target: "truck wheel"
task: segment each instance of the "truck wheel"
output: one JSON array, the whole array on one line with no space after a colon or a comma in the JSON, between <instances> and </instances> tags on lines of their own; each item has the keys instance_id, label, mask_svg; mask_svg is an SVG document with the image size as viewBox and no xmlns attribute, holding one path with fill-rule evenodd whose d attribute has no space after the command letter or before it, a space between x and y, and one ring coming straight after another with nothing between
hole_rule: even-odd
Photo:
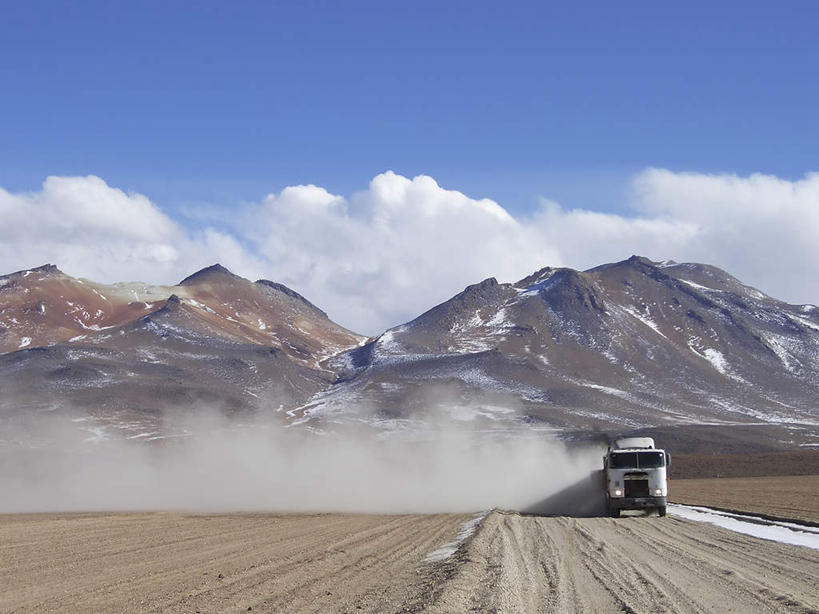
<instances>
[{"instance_id":1,"label":"truck wheel","mask_svg":"<svg viewBox=\"0 0 819 614\"><path fill-rule=\"evenodd\" d=\"M661 518L662 517L666 516L666 506L662 506L658 508L658 514Z\"/></svg>"},{"instance_id":2,"label":"truck wheel","mask_svg":"<svg viewBox=\"0 0 819 614\"><path fill-rule=\"evenodd\" d=\"M620 509L618 508L610 508L610 516L613 518L619 518L620 516Z\"/></svg>"}]
</instances>

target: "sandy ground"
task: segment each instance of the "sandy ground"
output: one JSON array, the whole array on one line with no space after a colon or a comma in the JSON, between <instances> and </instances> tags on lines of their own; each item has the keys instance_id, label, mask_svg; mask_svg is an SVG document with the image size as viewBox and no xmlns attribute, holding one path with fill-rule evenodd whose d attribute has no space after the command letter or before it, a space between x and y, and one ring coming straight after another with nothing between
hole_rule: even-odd
<instances>
[{"instance_id":1,"label":"sandy ground","mask_svg":"<svg viewBox=\"0 0 819 614\"><path fill-rule=\"evenodd\" d=\"M788 519L819 524L819 474L806 476L788 476L702 479L670 480L669 497L674 502L692 505L702 505L737 511L760 514L777 518Z\"/></svg>"},{"instance_id":2,"label":"sandy ground","mask_svg":"<svg viewBox=\"0 0 819 614\"><path fill-rule=\"evenodd\" d=\"M750 538L715 527L674 518L628 517L616 520L605 518L548 518L492 513L464 553L451 578L443 584L436 602L422 611L433 613L472 612L512 613L581 612L589 614L671 612L803 613L819 611L819 551Z\"/></svg>"},{"instance_id":3,"label":"sandy ground","mask_svg":"<svg viewBox=\"0 0 819 614\"><path fill-rule=\"evenodd\" d=\"M790 450L788 451L724 454L673 454L669 477L676 479L724 478L775 476L819 475L819 450Z\"/></svg>"},{"instance_id":4,"label":"sandy ground","mask_svg":"<svg viewBox=\"0 0 819 614\"><path fill-rule=\"evenodd\" d=\"M232 514L228 515L145 514L0 516L0 612L378 612L482 612L505 613L556 612L618 613L673 612L819 612L819 551L754 539L713 526L674 518L544 518L494 512L452 558L438 563L424 563L425 554L453 538L467 515L397 516Z\"/></svg>"},{"instance_id":5,"label":"sandy ground","mask_svg":"<svg viewBox=\"0 0 819 614\"><path fill-rule=\"evenodd\" d=\"M414 587L426 553L453 539L466 516L267 515L257 514L200 515L144 514L0 516L0 612L189 612L371 612L383 607L393 611L408 598L407 587Z\"/></svg>"}]
</instances>

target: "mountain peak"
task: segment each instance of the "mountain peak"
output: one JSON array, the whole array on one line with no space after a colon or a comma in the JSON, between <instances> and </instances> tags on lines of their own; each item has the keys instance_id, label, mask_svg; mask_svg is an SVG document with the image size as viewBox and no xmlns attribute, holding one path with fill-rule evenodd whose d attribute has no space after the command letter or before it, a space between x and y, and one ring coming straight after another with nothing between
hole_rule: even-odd
<instances>
[{"instance_id":1,"label":"mountain peak","mask_svg":"<svg viewBox=\"0 0 819 614\"><path fill-rule=\"evenodd\" d=\"M466 287L465 291L474 290L481 290L498 286L498 280L494 277L490 277L476 284L471 285Z\"/></svg>"},{"instance_id":2,"label":"mountain peak","mask_svg":"<svg viewBox=\"0 0 819 614\"><path fill-rule=\"evenodd\" d=\"M31 269L32 272L49 273L61 273L57 266L52 264L44 264L44 265Z\"/></svg>"},{"instance_id":3,"label":"mountain peak","mask_svg":"<svg viewBox=\"0 0 819 614\"><path fill-rule=\"evenodd\" d=\"M549 266L546 266L536 271L532 274L520 280L513 285L518 288L526 288L535 284L550 276L556 270Z\"/></svg>"},{"instance_id":4,"label":"mountain peak","mask_svg":"<svg viewBox=\"0 0 819 614\"><path fill-rule=\"evenodd\" d=\"M317 307L299 293L284 285L279 283L264 279L260 279L254 283L260 285L273 289L301 302L310 308L320 313L325 317L328 317L326 313Z\"/></svg>"},{"instance_id":5,"label":"mountain peak","mask_svg":"<svg viewBox=\"0 0 819 614\"><path fill-rule=\"evenodd\" d=\"M607 270L629 268L636 268L647 267L651 269L657 269L659 264L645 257L636 255L632 255L628 259L611 263L602 264L586 270L585 273L599 273Z\"/></svg>"},{"instance_id":6,"label":"mountain peak","mask_svg":"<svg viewBox=\"0 0 819 614\"><path fill-rule=\"evenodd\" d=\"M642 265L646 266L655 267L656 263L649 259L649 258L637 255L631 255L625 262L625 263L633 266L638 265Z\"/></svg>"},{"instance_id":7,"label":"mountain peak","mask_svg":"<svg viewBox=\"0 0 819 614\"><path fill-rule=\"evenodd\" d=\"M6 276L6 277L17 276L23 276L30 273L57 274L64 274L58 268L58 267L52 264L46 264L30 269L25 269L17 271Z\"/></svg>"},{"instance_id":8,"label":"mountain peak","mask_svg":"<svg viewBox=\"0 0 819 614\"><path fill-rule=\"evenodd\" d=\"M208 281L220 280L219 279L232 281L242 279L242 278L234 274L220 264L217 263L210 266L206 267L187 277L181 281L178 285L182 286L191 285Z\"/></svg>"}]
</instances>

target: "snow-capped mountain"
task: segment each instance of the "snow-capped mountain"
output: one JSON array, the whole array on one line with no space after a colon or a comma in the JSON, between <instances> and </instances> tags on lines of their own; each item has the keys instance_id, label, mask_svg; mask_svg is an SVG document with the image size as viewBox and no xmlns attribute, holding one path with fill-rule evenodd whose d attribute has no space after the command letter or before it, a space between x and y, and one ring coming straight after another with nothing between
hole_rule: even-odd
<instances>
[{"instance_id":1,"label":"snow-capped mountain","mask_svg":"<svg viewBox=\"0 0 819 614\"><path fill-rule=\"evenodd\" d=\"M175 286L154 286L138 283L99 284L65 275L52 264L0 277L0 354L28 347L47 346L66 341L96 344L109 337L112 329L155 314L168 305L168 300L190 315L187 325L204 335L231 341L276 347L297 360L315 361L358 342L362 338L331 322L326 314L297 293L280 284L266 280L251 283L217 264L193 274Z\"/></svg>"},{"instance_id":2,"label":"snow-capped mountain","mask_svg":"<svg viewBox=\"0 0 819 614\"><path fill-rule=\"evenodd\" d=\"M281 409L300 402L334 382L335 374L319 364L324 359L365 339L333 323L326 314L295 292L279 284L265 280L250 282L217 265L202 270L174 286L150 286L136 283L103 285L67 276L51 265L0 277L0 346L6 353L0 357L0 420L33 415L40 411L78 413L78 418L131 436L157 433L168 412L183 412L206 406L230 413L251 409Z\"/></svg>"},{"instance_id":3,"label":"snow-capped mountain","mask_svg":"<svg viewBox=\"0 0 819 614\"><path fill-rule=\"evenodd\" d=\"M358 419L365 410L370 419L397 427L430 417L431 407L456 419L535 424L548 428L628 428L709 422L772 423L813 430L819 420L819 312L813 305L790 305L770 297L714 267L700 264L655 263L637 256L582 272L566 268L544 268L514 284L502 284L491 278L474 285L408 323L389 330L360 348L350 349L329 361L341 380L294 413L303 421Z\"/></svg>"},{"instance_id":4,"label":"snow-capped mountain","mask_svg":"<svg viewBox=\"0 0 819 614\"><path fill-rule=\"evenodd\" d=\"M777 425L779 441L819 444L819 310L812 305L788 305L744 284L718 268L700 264L656 263L637 256L582 272L566 268L544 268L513 284L486 279L414 319L369 340L343 329L296 292L270 281L248 282L217 265L195 273L176 286L150 286L135 283L107 285L71 278L50 265L0 278L0 422L69 412L80 426L102 436L161 438L169 415L215 407L227 414L264 411L289 423L323 428L333 423L362 423L379 430L426 428L442 420L496 429L615 430L700 424Z\"/></svg>"}]
</instances>

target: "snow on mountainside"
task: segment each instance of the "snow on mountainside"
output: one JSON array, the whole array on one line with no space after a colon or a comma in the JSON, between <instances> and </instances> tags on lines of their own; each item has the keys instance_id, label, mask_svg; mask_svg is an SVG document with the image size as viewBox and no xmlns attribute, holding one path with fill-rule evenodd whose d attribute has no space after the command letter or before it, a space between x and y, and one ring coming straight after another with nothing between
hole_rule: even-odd
<instances>
[{"instance_id":1,"label":"snow on mountainside","mask_svg":"<svg viewBox=\"0 0 819 614\"><path fill-rule=\"evenodd\" d=\"M279 284L265 280L250 282L216 264L187 278L177 286L149 286L138 283L103 285L67 276L51 265L0 277L0 346L6 355L0 355L0 421L34 415L38 411L79 412L78 421L91 420L98 435L101 429L127 436L158 437L165 414L203 407L218 408L228 413L246 410L279 409L299 402L329 385L336 376L319 364L326 358L365 340L339 326L299 294Z\"/></svg>"},{"instance_id":2,"label":"snow on mountainside","mask_svg":"<svg viewBox=\"0 0 819 614\"><path fill-rule=\"evenodd\" d=\"M365 406L376 421L395 427L411 423L440 400L440 409L461 420L482 419L555 428L621 428L701 422L783 423L794 429L813 429L819 422L819 314L814 306L794 306L773 299L716 268L698 264L656 263L637 257L585 271L545 268L514 284L500 284L493 278L472 286L410 322L389 330L363 347L351 349L329 361L343 380L327 391L323 391L293 415L306 422L358 417Z\"/></svg>"},{"instance_id":3,"label":"snow on mountainside","mask_svg":"<svg viewBox=\"0 0 819 614\"><path fill-rule=\"evenodd\" d=\"M744 284L718 268L694 263L655 262L637 257L583 271L546 267L513 284L486 279L414 319L369 340L343 329L298 293L271 281L250 282L216 265L195 273L176 286L102 285L69 277L50 265L0 278L0 425L9 433L13 423L66 412L94 437L160 438L168 435L168 417L205 406L230 414L246 411L271 413L290 423L322 428L335 423L353 423L387 431L430 428L442 419L473 428L585 431L702 424L776 425L780 440L815 445L819 442L819 311L812 305L788 305Z\"/></svg>"},{"instance_id":4,"label":"snow on mountainside","mask_svg":"<svg viewBox=\"0 0 819 614\"><path fill-rule=\"evenodd\" d=\"M60 341L96 343L112 334L97 334L136 321L165 307L171 297L194 317L189 324L207 335L232 341L278 347L296 359L320 359L359 342L361 338L331 322L325 313L285 286L266 280L251 283L217 264L193 274L176 286L152 286L140 283L123 283L104 285L68 276L52 265L0 277L0 354L26 347L48 346Z\"/></svg>"}]
</instances>

